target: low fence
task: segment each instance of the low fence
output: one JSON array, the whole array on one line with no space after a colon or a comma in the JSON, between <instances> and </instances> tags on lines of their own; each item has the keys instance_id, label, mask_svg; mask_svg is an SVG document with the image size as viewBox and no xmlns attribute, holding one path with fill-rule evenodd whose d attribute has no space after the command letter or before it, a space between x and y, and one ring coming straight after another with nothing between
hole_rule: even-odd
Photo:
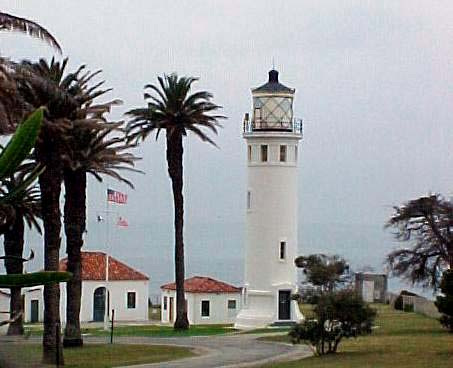
<instances>
[{"instance_id":1,"label":"low fence","mask_svg":"<svg viewBox=\"0 0 453 368\"><path fill-rule=\"evenodd\" d=\"M433 318L440 318L441 315L438 311L433 301L420 296L416 296L402 295L403 303L403 310L412 310L417 313ZM394 307L395 302L399 295L393 293L387 292L386 297L386 303L387 303Z\"/></svg>"},{"instance_id":2,"label":"low fence","mask_svg":"<svg viewBox=\"0 0 453 368\"><path fill-rule=\"evenodd\" d=\"M388 292L386 294L386 304L388 304L394 307L395 302L399 295L394 293Z\"/></svg>"},{"instance_id":3,"label":"low fence","mask_svg":"<svg viewBox=\"0 0 453 368\"><path fill-rule=\"evenodd\" d=\"M403 311L406 305L412 305L414 312L419 313L432 318L440 318L441 315L438 311L433 301L427 299L423 297L417 296L411 296L403 295Z\"/></svg>"}]
</instances>

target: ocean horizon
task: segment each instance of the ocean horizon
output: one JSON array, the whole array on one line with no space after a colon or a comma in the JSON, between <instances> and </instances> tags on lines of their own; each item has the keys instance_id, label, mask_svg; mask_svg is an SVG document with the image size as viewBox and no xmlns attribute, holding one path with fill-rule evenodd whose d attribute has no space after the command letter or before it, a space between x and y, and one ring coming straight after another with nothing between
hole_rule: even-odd
<instances>
[{"instance_id":1,"label":"ocean horizon","mask_svg":"<svg viewBox=\"0 0 453 368\"><path fill-rule=\"evenodd\" d=\"M110 223L108 237L111 241L106 245L107 233L106 224L88 220L85 239L84 250L109 252L112 256L145 273L150 277L150 297L153 304L159 300L161 285L174 281L174 247L172 223L152 223L146 224L129 221L128 228L119 228ZM364 224L343 224L339 223L317 224L301 223L299 227L299 238L298 255L306 255L316 253L337 254L345 258L350 264L353 271L370 270L379 273L385 273L384 259L387 253L398 244L392 238L390 231L384 230L382 225ZM240 287L244 281L244 242L245 232L244 223L237 222L225 223L185 223L185 255L186 277L198 275L212 277ZM31 271L43 268L43 253L42 238L35 232L28 231L26 235L26 252L33 248L36 258L25 265L26 270ZM410 290L430 298L434 297L432 291L413 286L397 278L389 278L389 291L398 292L403 289ZM60 255L65 258L65 240L63 236ZM5 273L2 261L0 272Z\"/></svg>"}]
</instances>

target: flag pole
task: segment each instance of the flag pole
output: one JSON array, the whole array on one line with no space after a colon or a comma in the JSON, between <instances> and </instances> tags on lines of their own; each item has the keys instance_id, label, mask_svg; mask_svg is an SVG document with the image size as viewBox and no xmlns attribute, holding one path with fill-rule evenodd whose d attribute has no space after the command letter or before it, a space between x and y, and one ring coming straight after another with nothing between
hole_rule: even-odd
<instances>
[{"instance_id":1,"label":"flag pole","mask_svg":"<svg viewBox=\"0 0 453 368\"><path fill-rule=\"evenodd\" d=\"M108 186L107 190L106 213L106 243L105 276L106 292L105 297L104 304L105 302L104 308L105 312L104 313L104 330L108 330L108 313L109 305L108 301L109 297L109 290L108 286L109 276L109 258L110 226L110 202L108 196Z\"/></svg>"}]
</instances>

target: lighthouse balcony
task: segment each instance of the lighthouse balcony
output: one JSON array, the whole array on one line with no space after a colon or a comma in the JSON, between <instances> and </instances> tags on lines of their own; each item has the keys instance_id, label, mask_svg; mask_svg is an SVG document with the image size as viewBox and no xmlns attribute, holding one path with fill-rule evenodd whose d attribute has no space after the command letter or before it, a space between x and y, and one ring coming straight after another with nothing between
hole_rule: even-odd
<instances>
[{"instance_id":1,"label":"lighthouse balcony","mask_svg":"<svg viewBox=\"0 0 453 368\"><path fill-rule=\"evenodd\" d=\"M245 120L243 126L243 133L264 132L268 131L271 132L288 132L296 134L302 135L303 131L303 123L302 119L294 119L289 121L276 121L268 122L270 121L259 120L249 121Z\"/></svg>"}]
</instances>

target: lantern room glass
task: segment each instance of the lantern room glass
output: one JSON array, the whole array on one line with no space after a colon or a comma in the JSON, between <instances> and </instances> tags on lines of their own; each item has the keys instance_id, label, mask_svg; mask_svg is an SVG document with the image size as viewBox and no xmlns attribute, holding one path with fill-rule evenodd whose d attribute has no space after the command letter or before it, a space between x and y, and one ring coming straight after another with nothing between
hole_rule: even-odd
<instances>
[{"instance_id":1,"label":"lantern room glass","mask_svg":"<svg viewBox=\"0 0 453 368\"><path fill-rule=\"evenodd\" d=\"M292 103L292 97L270 96L261 96L253 98L254 106L254 114L253 119L255 128L260 129L290 129L293 116Z\"/></svg>"}]
</instances>

